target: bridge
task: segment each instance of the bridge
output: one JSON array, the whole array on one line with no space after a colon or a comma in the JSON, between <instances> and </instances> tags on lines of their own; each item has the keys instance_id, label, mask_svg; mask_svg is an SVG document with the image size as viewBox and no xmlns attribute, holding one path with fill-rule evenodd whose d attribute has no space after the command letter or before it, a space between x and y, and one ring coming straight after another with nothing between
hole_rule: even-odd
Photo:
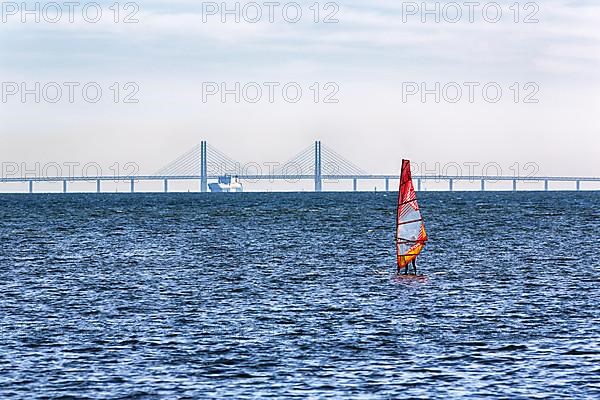
<instances>
[{"instance_id":1,"label":"bridge","mask_svg":"<svg viewBox=\"0 0 600 400\"><path fill-rule=\"evenodd\" d=\"M35 183L62 183L62 192L67 194L69 183L80 182L96 182L96 193L102 193L102 182L128 182L130 192L135 193L137 182L148 181L163 182L163 192L169 192L169 183L175 181L198 181L199 191L203 193L208 192L208 182L224 175L238 176L241 180L253 182L262 181L313 181L315 193L323 191L323 181L352 181L353 190L358 191L358 181L385 181L385 190L390 191L390 181L398 180L398 173L381 175L368 173L330 148L317 141L284 163L274 163L262 165L255 163L243 164L203 141L153 174L130 176L72 176L0 177L0 183L22 183L27 185L29 193L34 193ZM441 175L413 175L418 191L422 191L422 183L426 181L447 182L448 191L454 191L456 182L480 182L480 189L485 192L487 183L505 181L512 182L512 191L518 191L520 182L541 182L544 191L549 191L551 182L573 183L573 190L581 191L583 182L600 182L600 177L477 176ZM268 170L263 172L265 165Z\"/></svg>"}]
</instances>

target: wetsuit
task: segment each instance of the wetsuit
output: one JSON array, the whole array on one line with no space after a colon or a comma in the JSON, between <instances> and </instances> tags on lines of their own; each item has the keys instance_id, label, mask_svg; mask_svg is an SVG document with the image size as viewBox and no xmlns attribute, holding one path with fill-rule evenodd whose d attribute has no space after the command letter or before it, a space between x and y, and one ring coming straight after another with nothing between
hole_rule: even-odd
<instances>
[{"instance_id":1,"label":"wetsuit","mask_svg":"<svg viewBox=\"0 0 600 400\"><path fill-rule=\"evenodd\" d=\"M417 275L416 258L412 260L412 265L414 272L415 277ZM405 273L403 274L407 275L409 272L409 265L408 263L405 267Z\"/></svg>"},{"instance_id":2,"label":"wetsuit","mask_svg":"<svg viewBox=\"0 0 600 400\"><path fill-rule=\"evenodd\" d=\"M417 269L416 262L416 258L412 260L412 266L414 271L414 275L417 275ZM409 264L408 264L403 268L404 270L404 275L407 275L409 272ZM399 266L397 269L397 274L398 276L401 272L401 268Z\"/></svg>"}]
</instances>

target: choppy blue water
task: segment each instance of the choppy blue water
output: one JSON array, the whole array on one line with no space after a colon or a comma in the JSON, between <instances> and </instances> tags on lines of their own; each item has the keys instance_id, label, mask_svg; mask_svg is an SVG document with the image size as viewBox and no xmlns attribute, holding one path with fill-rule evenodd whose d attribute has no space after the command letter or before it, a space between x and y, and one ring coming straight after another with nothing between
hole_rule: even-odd
<instances>
[{"instance_id":1,"label":"choppy blue water","mask_svg":"<svg viewBox=\"0 0 600 400\"><path fill-rule=\"evenodd\" d=\"M210 398L407 398L411 397L596 398L600 395L600 193L420 193L420 200L431 240L419 261L420 270L430 278L428 283L402 283L373 271L394 269L394 194L247 194L232 196L181 194L0 196L0 398Z\"/></svg>"}]
</instances>

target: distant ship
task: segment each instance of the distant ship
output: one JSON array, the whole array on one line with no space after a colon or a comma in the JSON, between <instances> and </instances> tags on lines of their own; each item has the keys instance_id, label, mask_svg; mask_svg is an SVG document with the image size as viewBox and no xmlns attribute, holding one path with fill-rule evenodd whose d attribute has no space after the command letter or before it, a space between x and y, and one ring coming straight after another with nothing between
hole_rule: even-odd
<instances>
[{"instance_id":1,"label":"distant ship","mask_svg":"<svg viewBox=\"0 0 600 400\"><path fill-rule=\"evenodd\" d=\"M209 184L209 188L211 192L217 193L228 192L243 192L243 186L238 177L224 176L218 177L218 182Z\"/></svg>"}]
</instances>

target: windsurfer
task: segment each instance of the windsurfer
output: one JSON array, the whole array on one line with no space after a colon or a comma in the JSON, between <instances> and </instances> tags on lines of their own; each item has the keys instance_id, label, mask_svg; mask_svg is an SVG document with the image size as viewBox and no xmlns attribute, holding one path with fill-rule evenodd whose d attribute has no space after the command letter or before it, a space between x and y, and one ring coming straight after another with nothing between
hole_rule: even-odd
<instances>
[{"instance_id":1,"label":"windsurfer","mask_svg":"<svg viewBox=\"0 0 600 400\"><path fill-rule=\"evenodd\" d=\"M423 249L428 238L421 213L417 201L416 194L412 180L409 160L403 160L402 165L398 198L398 204L396 216L396 251L398 267L396 272L399 276L404 268L404 275L411 274L410 263L416 277L417 273L416 259Z\"/></svg>"}]
</instances>

